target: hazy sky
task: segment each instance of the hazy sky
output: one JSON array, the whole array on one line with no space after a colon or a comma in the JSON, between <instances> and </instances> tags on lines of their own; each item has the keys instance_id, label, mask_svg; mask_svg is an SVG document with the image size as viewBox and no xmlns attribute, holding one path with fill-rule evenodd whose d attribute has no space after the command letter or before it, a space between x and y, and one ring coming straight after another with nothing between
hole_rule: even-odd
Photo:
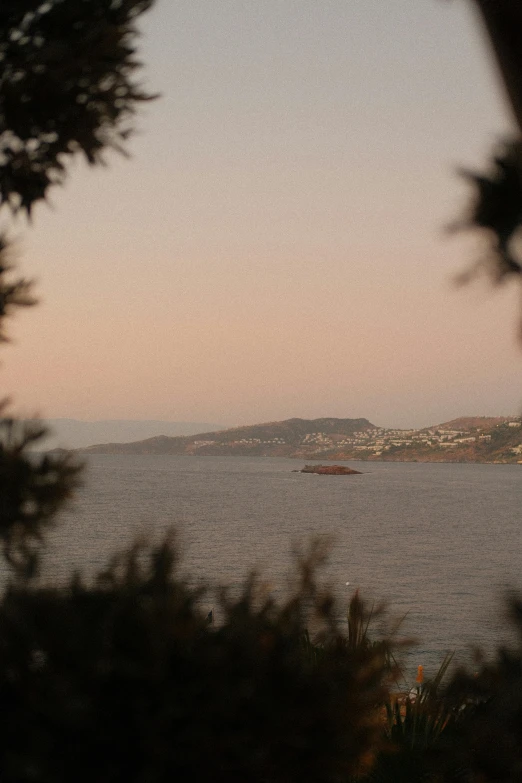
<instances>
[{"instance_id":1,"label":"hazy sky","mask_svg":"<svg viewBox=\"0 0 522 783\"><path fill-rule=\"evenodd\" d=\"M13 321L14 344L4 349L2 374L18 410L52 417L204 420L233 425L302 416L367 417L376 424L422 426L465 414L508 414L519 411L522 403L522 349L514 337L518 302L513 291L492 291L486 284L455 290L451 278L475 257L476 242L444 236L444 226L459 215L466 202L466 188L453 173L458 165L482 166L495 140L511 130L510 118L478 22L467 0L161 0L143 23L142 55L147 86L163 96L141 112L130 161L111 156L107 169L89 170L78 162L65 189L52 195L52 207L38 207L32 227L17 225L22 270L38 279L42 304Z\"/></svg>"}]
</instances>

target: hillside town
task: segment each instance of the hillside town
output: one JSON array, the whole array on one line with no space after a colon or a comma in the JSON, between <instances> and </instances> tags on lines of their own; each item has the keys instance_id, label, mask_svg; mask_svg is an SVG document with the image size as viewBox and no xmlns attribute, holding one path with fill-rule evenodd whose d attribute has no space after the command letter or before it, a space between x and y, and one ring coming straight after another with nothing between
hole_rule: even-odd
<instances>
[{"instance_id":1,"label":"hillside town","mask_svg":"<svg viewBox=\"0 0 522 783\"><path fill-rule=\"evenodd\" d=\"M221 439L218 432L215 438L193 439L190 451L194 453L206 451L210 449L243 450L247 453L261 451L265 453L292 450L292 456L307 457L313 456L340 459L401 459L438 457L440 461L453 461L454 457L473 452L478 457L490 452L496 440L503 454L501 461L522 462L522 422L520 418L502 419L498 417L492 427L489 419L475 427L470 427L466 419L461 420L461 427L441 425L424 429L393 429L370 426L347 435L320 431L309 432L296 441L293 432L290 437L239 437L232 440L228 430ZM514 435L517 442L504 448L506 439L512 443Z\"/></svg>"},{"instance_id":2,"label":"hillside town","mask_svg":"<svg viewBox=\"0 0 522 783\"><path fill-rule=\"evenodd\" d=\"M346 436L339 440L334 436L329 436L322 433L313 433L303 438L302 445L308 445L315 444L317 452L328 452L334 449L349 449L362 455L372 455L376 458L388 452L392 452L409 448L416 448L440 450L451 450L469 446L469 444L480 445L491 443L494 436L489 429L485 431L478 428L471 432L465 429L446 429L442 427L419 430L411 429L394 429L378 428L357 432L351 436ZM519 429L522 424L521 419L514 419L496 425L499 432L508 428L512 430ZM522 442L511 448L511 452L515 455L522 454Z\"/></svg>"},{"instance_id":3,"label":"hillside town","mask_svg":"<svg viewBox=\"0 0 522 783\"><path fill-rule=\"evenodd\" d=\"M312 420L296 419L252 425L182 437L159 436L132 443L101 444L84 450L88 452L109 453L174 454L192 456L252 456L339 460L375 460L398 461L522 463L522 418L516 417L465 417L422 429L387 428L376 426L366 419L345 419L325 418Z\"/></svg>"}]
</instances>

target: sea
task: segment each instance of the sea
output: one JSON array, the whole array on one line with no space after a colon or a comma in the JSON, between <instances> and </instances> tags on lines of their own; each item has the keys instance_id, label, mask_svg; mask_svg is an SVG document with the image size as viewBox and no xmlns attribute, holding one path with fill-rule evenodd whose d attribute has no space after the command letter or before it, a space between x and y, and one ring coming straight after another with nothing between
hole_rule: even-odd
<instances>
[{"instance_id":1,"label":"sea","mask_svg":"<svg viewBox=\"0 0 522 783\"><path fill-rule=\"evenodd\" d=\"M341 624L353 591L358 589L368 606L387 606L378 623L395 631L395 638L415 641L397 653L404 657L406 677L421 663L428 673L436 670L447 653L455 653L454 661L473 666L473 650L479 646L490 656L500 643L512 643L514 633L507 619L507 595L514 590L522 591L522 465L344 462L362 472L357 476L326 476L296 472L303 466L299 461L281 458L91 455L86 464L83 485L50 536L44 571L45 581L62 582L77 570L88 580L107 565L110 559L141 537L155 543L175 529L181 556L180 573L193 584L226 585L236 593L254 568L267 589L281 597L290 587L295 570L296 552L304 550L317 538L328 545L329 557L318 578L332 587L338 599ZM205 599L219 623L219 606L212 589Z\"/></svg>"}]
</instances>

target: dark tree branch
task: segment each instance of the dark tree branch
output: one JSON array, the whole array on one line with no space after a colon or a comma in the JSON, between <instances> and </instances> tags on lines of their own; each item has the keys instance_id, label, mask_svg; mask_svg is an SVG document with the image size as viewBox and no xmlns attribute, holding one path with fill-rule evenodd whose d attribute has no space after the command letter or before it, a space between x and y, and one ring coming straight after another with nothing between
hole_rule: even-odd
<instances>
[{"instance_id":1,"label":"dark tree branch","mask_svg":"<svg viewBox=\"0 0 522 783\"><path fill-rule=\"evenodd\" d=\"M64 181L68 161L77 153L82 153L90 164L100 163L103 150L110 148L122 151L133 128L133 116L138 104L153 97L142 89L135 76L141 66L136 57L136 18L152 5L153 0L49 0L2 0L0 11L0 205L8 205L14 213L21 209L30 214L33 204L45 198L49 188Z\"/></svg>"},{"instance_id":2,"label":"dark tree branch","mask_svg":"<svg viewBox=\"0 0 522 783\"><path fill-rule=\"evenodd\" d=\"M522 3L518 0L475 0L487 30L513 111L520 130L522 133Z\"/></svg>"}]
</instances>

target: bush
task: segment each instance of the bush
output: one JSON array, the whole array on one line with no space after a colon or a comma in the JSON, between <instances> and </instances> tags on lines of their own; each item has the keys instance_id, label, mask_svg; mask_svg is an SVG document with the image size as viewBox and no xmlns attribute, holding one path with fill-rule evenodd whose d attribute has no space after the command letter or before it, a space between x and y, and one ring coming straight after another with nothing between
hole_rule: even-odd
<instances>
[{"instance_id":1,"label":"bush","mask_svg":"<svg viewBox=\"0 0 522 783\"><path fill-rule=\"evenodd\" d=\"M66 590L10 587L0 606L0 698L4 718L0 741L0 767L5 781L145 781L180 780L285 782L290 781L346 781L349 775L369 764L381 741L379 710L385 696L386 658L380 645L353 644L338 628L334 599L314 583L312 557L302 561L297 591L281 604L262 594L255 578L251 576L238 599L221 595L223 622L217 627L210 625L201 606L202 592L190 588L175 576L176 556L171 542L167 541L152 551L137 547L119 559L90 588L75 579ZM311 658L304 643L307 624L319 623L320 654Z\"/></svg>"}]
</instances>

